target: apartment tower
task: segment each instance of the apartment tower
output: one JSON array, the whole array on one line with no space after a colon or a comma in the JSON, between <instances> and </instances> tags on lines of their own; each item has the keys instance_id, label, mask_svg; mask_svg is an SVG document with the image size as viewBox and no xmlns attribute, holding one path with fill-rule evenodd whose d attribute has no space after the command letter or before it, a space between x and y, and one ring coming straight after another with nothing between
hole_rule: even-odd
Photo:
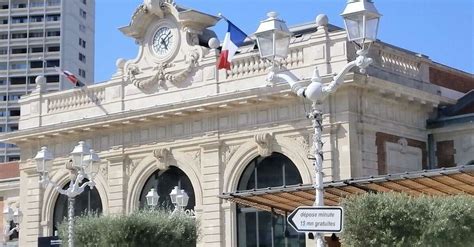
<instances>
[{"instance_id":1,"label":"apartment tower","mask_svg":"<svg viewBox=\"0 0 474 247\"><path fill-rule=\"evenodd\" d=\"M30 92L36 88L35 79L39 74L46 77L48 91L56 91L68 89L75 86L56 71L55 66L74 73L81 82L87 84L93 83L94 73L94 34L95 12L95 0L0 0L0 132L8 132L17 130L20 113L20 108L18 102L21 96ZM20 156L20 150L14 145L0 143L0 162L8 162L18 160Z\"/></svg>"}]
</instances>

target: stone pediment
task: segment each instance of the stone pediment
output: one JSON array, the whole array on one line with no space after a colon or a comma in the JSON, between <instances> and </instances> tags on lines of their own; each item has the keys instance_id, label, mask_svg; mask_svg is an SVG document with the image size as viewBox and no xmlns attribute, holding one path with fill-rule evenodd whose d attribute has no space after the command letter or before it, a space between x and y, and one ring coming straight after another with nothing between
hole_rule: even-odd
<instances>
[{"instance_id":1,"label":"stone pediment","mask_svg":"<svg viewBox=\"0 0 474 247\"><path fill-rule=\"evenodd\" d=\"M134 38L139 46L138 56L133 60L117 62L117 66L122 73L124 81L132 84L144 92L155 92L161 89L167 90L170 86L185 87L189 85L188 79L197 68L201 59L208 53L207 42L211 37L216 37L215 33L208 29L216 24L220 18L197 11L180 7L172 0L146 0L136 10L129 25L120 29L125 35Z\"/></svg>"}]
</instances>

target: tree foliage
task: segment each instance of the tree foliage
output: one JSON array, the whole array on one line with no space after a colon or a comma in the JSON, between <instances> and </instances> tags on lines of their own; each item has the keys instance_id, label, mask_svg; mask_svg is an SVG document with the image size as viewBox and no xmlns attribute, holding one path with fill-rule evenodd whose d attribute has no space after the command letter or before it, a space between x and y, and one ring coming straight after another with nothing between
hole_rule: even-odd
<instances>
[{"instance_id":1,"label":"tree foliage","mask_svg":"<svg viewBox=\"0 0 474 247\"><path fill-rule=\"evenodd\" d=\"M348 198L343 203L345 214L344 230L342 237L344 246L360 247L383 246L429 246L433 247L442 246L470 246L474 241L474 197L466 196L434 197L423 196L419 197L413 197L405 194L393 193L384 193L382 194L367 194Z\"/></svg>"},{"instance_id":2,"label":"tree foliage","mask_svg":"<svg viewBox=\"0 0 474 247\"><path fill-rule=\"evenodd\" d=\"M194 218L189 217L182 214L178 214L171 216L169 212L145 210L145 211L139 211L126 216L94 216L94 215L78 217L75 220L74 230L75 234L75 245L79 247L93 247L97 246L124 247L164 246L169 247L195 247L198 236L198 225ZM67 220L62 222L59 228L59 236L63 243L67 243Z\"/></svg>"}]
</instances>

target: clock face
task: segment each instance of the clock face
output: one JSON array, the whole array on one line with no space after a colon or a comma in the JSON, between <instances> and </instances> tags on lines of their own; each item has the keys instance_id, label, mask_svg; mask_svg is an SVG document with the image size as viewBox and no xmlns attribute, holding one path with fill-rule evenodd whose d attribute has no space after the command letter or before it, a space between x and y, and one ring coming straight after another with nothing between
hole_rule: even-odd
<instances>
[{"instance_id":1,"label":"clock face","mask_svg":"<svg viewBox=\"0 0 474 247\"><path fill-rule=\"evenodd\" d=\"M153 41L152 46L153 50L157 56L161 57L165 57L166 56L172 51L175 44L175 39L172 30L168 27L164 26L164 27L159 28L156 32L153 37Z\"/></svg>"}]
</instances>

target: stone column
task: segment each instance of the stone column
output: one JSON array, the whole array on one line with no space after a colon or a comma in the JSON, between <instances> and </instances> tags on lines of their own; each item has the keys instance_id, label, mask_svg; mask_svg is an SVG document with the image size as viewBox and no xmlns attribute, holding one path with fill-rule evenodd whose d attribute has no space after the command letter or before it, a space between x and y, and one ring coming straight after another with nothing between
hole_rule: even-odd
<instances>
[{"instance_id":1,"label":"stone column","mask_svg":"<svg viewBox=\"0 0 474 247\"><path fill-rule=\"evenodd\" d=\"M44 236L41 230L41 216L43 203L42 203L44 195L44 190L40 188L39 179L39 175L36 171L35 167L31 166L27 163L22 163L20 166L20 198L21 212L23 213L22 220L20 223L19 242L19 246L37 246L38 237Z\"/></svg>"},{"instance_id":2,"label":"stone column","mask_svg":"<svg viewBox=\"0 0 474 247\"><path fill-rule=\"evenodd\" d=\"M220 143L217 141L207 144L201 145L201 168L203 193L201 222L202 246L211 247L215 247L226 246L223 242L224 229L223 224L223 219L224 215L221 206L221 200L217 197L222 191L222 169L220 165L220 157L219 153Z\"/></svg>"},{"instance_id":3,"label":"stone column","mask_svg":"<svg viewBox=\"0 0 474 247\"><path fill-rule=\"evenodd\" d=\"M109 214L125 214L126 190L127 185L126 178L125 169L125 165L127 158L119 154L119 156L108 158L107 172L105 178L108 184L108 204L109 202L108 209Z\"/></svg>"}]
</instances>

